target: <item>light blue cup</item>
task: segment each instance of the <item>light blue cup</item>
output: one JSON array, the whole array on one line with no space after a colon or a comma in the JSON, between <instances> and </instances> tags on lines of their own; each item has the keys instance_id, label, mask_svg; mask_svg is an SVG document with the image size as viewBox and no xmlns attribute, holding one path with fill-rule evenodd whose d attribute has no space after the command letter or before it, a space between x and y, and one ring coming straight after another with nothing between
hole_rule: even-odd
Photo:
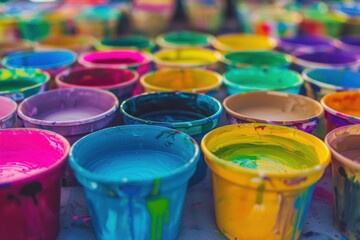
<instances>
[{"instance_id":1,"label":"light blue cup","mask_svg":"<svg viewBox=\"0 0 360 240\"><path fill-rule=\"evenodd\" d=\"M179 131L160 126L138 125L130 125L105 129L89 135L81 139L72 146L69 158L69 162L80 184L84 186L86 197L96 234L99 240L132 240L137 239L162 240L176 239L179 232L183 207L188 181L194 173L199 156L199 148L197 143L188 135Z\"/></svg>"}]
</instances>

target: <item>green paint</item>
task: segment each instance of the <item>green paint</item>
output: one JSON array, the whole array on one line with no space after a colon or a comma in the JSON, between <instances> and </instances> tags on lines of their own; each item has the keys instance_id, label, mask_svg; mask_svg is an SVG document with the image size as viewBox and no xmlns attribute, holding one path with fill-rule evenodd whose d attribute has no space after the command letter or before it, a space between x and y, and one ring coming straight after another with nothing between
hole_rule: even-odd
<instances>
[{"instance_id":1,"label":"green paint","mask_svg":"<svg viewBox=\"0 0 360 240\"><path fill-rule=\"evenodd\" d=\"M197 46L206 45L210 44L210 40L211 40L208 35L200 33L192 32L174 32L176 33L171 33L164 36L163 38L165 42L176 45L192 45Z\"/></svg>"},{"instance_id":2,"label":"green paint","mask_svg":"<svg viewBox=\"0 0 360 240\"><path fill-rule=\"evenodd\" d=\"M250 156L238 155L240 156L235 156L235 157L230 159L233 164L238 165L245 168L255 169L257 168L257 164L258 156Z\"/></svg>"},{"instance_id":3,"label":"green paint","mask_svg":"<svg viewBox=\"0 0 360 240\"><path fill-rule=\"evenodd\" d=\"M20 89L29 87L37 83L29 79L17 79L15 80L10 80L0 81L0 92L6 91L13 92L19 92L20 90Z\"/></svg>"},{"instance_id":4,"label":"green paint","mask_svg":"<svg viewBox=\"0 0 360 240\"><path fill-rule=\"evenodd\" d=\"M158 198L157 196L159 195L160 189L160 181L159 179L155 179L153 188L151 192L151 196L149 200L147 202L147 207L149 211L151 218L151 232L150 239L153 240L160 240L162 237L162 228L163 224L167 224L169 221L170 216L169 209L169 200L166 198Z\"/></svg>"}]
</instances>

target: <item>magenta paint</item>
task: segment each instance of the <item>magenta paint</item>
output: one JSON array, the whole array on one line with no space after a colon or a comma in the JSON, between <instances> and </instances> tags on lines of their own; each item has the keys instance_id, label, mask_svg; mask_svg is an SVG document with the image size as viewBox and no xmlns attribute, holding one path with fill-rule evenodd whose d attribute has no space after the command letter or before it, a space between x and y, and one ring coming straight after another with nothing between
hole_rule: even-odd
<instances>
[{"instance_id":1,"label":"magenta paint","mask_svg":"<svg viewBox=\"0 0 360 240\"><path fill-rule=\"evenodd\" d=\"M0 129L9 128L13 127L16 121L16 118L17 106L16 102L9 98L0 96Z\"/></svg>"},{"instance_id":2,"label":"magenta paint","mask_svg":"<svg viewBox=\"0 0 360 240\"><path fill-rule=\"evenodd\" d=\"M55 80L56 84L59 88L79 88L102 89L107 90L113 93L118 97L119 101L125 100L135 94L134 92L139 78L139 74L135 71L124 69L100 68L90 68L79 66L78 67L71 69L66 70L61 73L57 75Z\"/></svg>"},{"instance_id":3,"label":"magenta paint","mask_svg":"<svg viewBox=\"0 0 360 240\"><path fill-rule=\"evenodd\" d=\"M58 134L49 131L36 129L1 129L0 134L0 233L1 239L23 240L24 239L56 239L59 230L60 206L60 181L65 165L70 146L67 140Z\"/></svg>"}]
</instances>

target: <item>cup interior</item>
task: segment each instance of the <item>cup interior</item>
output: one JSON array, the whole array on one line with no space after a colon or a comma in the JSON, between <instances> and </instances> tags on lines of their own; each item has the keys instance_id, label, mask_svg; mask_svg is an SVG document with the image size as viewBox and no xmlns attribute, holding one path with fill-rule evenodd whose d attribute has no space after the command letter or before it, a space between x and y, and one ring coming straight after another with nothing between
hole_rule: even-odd
<instances>
[{"instance_id":1,"label":"cup interior","mask_svg":"<svg viewBox=\"0 0 360 240\"><path fill-rule=\"evenodd\" d=\"M175 64L196 65L205 65L215 63L219 60L216 53L210 50L204 49L173 49L171 50L165 50L155 54L154 58L155 62L159 63L170 64Z\"/></svg>"},{"instance_id":2,"label":"cup interior","mask_svg":"<svg viewBox=\"0 0 360 240\"><path fill-rule=\"evenodd\" d=\"M245 52L237 52L226 54L224 57L225 63L226 63L232 66L246 67L246 66L269 67L286 67L290 65L291 61L288 56L285 55L285 54L267 51L253 51L247 52L243 51Z\"/></svg>"},{"instance_id":3,"label":"cup interior","mask_svg":"<svg viewBox=\"0 0 360 240\"><path fill-rule=\"evenodd\" d=\"M144 63L148 61L147 57L140 52L134 51L106 51L102 52L95 52L86 54L83 56L83 60L86 64L86 62L94 64L99 64L110 65L114 64L121 65L121 64L126 65L135 65Z\"/></svg>"},{"instance_id":4,"label":"cup interior","mask_svg":"<svg viewBox=\"0 0 360 240\"><path fill-rule=\"evenodd\" d=\"M8 98L4 97L0 97L0 119L6 118L8 116L15 112L17 108L17 104L15 102Z\"/></svg>"},{"instance_id":5,"label":"cup interior","mask_svg":"<svg viewBox=\"0 0 360 240\"><path fill-rule=\"evenodd\" d=\"M345 114L346 115L351 116L354 118L360 118L360 92L354 91L346 91L342 92L338 92L325 96L322 100L323 106L324 104L325 109L330 110L333 114L337 115L337 113Z\"/></svg>"},{"instance_id":6,"label":"cup interior","mask_svg":"<svg viewBox=\"0 0 360 240\"><path fill-rule=\"evenodd\" d=\"M360 73L347 70L333 69L313 69L315 70L310 70L305 73L304 79L316 85L333 88L346 89L360 89Z\"/></svg>"}]
</instances>

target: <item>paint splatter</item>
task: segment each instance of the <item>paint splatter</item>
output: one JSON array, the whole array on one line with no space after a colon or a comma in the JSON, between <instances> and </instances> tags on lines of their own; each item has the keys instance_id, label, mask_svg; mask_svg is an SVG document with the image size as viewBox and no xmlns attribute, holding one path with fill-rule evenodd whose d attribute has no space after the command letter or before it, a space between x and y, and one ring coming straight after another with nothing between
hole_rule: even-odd
<instances>
[{"instance_id":1,"label":"paint splatter","mask_svg":"<svg viewBox=\"0 0 360 240\"><path fill-rule=\"evenodd\" d=\"M32 198L34 204L37 205L38 205L38 200L37 202L36 196L38 193L42 191L42 184L39 182L33 182L24 186L20 189L19 194L25 197L29 197Z\"/></svg>"}]
</instances>

